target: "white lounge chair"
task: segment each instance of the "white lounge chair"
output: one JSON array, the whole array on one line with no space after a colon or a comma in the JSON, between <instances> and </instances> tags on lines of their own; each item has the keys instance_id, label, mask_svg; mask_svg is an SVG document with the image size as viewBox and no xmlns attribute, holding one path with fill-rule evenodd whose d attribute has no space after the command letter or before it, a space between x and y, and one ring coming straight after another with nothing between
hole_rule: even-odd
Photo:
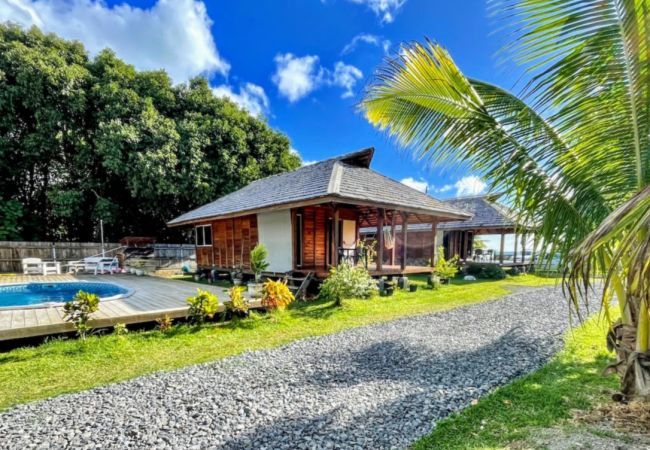
<instances>
[{"instance_id":1,"label":"white lounge chair","mask_svg":"<svg viewBox=\"0 0 650 450\"><path fill-rule=\"evenodd\" d=\"M22 260L23 274L36 274L40 275L59 274L61 273L61 267L59 262L55 261L43 261L39 258L24 258Z\"/></svg>"},{"instance_id":2,"label":"white lounge chair","mask_svg":"<svg viewBox=\"0 0 650 450\"><path fill-rule=\"evenodd\" d=\"M43 264L41 258L23 258L22 261L23 274L34 274L43 275Z\"/></svg>"}]
</instances>

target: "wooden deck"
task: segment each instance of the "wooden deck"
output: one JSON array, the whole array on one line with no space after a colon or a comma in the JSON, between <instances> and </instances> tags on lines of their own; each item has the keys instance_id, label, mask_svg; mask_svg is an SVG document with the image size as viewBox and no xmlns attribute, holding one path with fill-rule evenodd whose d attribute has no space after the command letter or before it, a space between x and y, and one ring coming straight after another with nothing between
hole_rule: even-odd
<instances>
[{"instance_id":1,"label":"wooden deck","mask_svg":"<svg viewBox=\"0 0 650 450\"><path fill-rule=\"evenodd\" d=\"M420 274L428 274L432 272L432 268L427 266L407 266L403 269L398 265L383 265L382 269L378 271L373 264L368 269L369 274L374 277L389 276L396 276ZM317 268L316 270L307 268L301 269L306 272L309 271L314 271L317 278L322 279L326 278L329 274L329 268Z\"/></svg>"},{"instance_id":2,"label":"wooden deck","mask_svg":"<svg viewBox=\"0 0 650 450\"><path fill-rule=\"evenodd\" d=\"M196 294L197 287L208 290L218 295L220 302L227 301L227 289L216 286L194 284L190 282L152 277L138 277L131 275L105 275L101 276L87 275L54 275L50 276L0 276L0 284L8 284L30 282L73 281L77 280L114 282L126 288L133 289L134 293L126 298L100 302L99 310L93 315L92 326L97 328L110 327L118 323L130 324L150 322L167 315L173 318L185 317L187 310L186 298ZM0 341L69 332L74 330L71 324L64 321L62 307L10 309L0 309Z\"/></svg>"}]
</instances>

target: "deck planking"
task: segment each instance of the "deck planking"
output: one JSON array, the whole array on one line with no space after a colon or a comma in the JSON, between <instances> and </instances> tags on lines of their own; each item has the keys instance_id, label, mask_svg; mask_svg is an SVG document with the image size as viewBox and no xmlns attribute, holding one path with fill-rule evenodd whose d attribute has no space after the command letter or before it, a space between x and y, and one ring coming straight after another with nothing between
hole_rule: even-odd
<instances>
[{"instance_id":1,"label":"deck planking","mask_svg":"<svg viewBox=\"0 0 650 450\"><path fill-rule=\"evenodd\" d=\"M197 294L197 288L207 290L217 295L221 303L220 310L224 309L223 302L228 300L227 289L218 286L202 285L189 282L152 277L138 277L130 275L78 275L26 276L0 276L0 285L5 284L33 282L80 281L98 281L113 282L134 291L132 295L126 298L100 302L99 310L92 317L91 326L99 328L111 327L118 323L131 324L150 322L167 315L173 318L185 317L188 309L186 298ZM63 320L63 311L61 306L54 307L11 309L0 309L0 341L48 335L73 331L71 324ZM253 302L252 307L260 307L259 302Z\"/></svg>"}]
</instances>

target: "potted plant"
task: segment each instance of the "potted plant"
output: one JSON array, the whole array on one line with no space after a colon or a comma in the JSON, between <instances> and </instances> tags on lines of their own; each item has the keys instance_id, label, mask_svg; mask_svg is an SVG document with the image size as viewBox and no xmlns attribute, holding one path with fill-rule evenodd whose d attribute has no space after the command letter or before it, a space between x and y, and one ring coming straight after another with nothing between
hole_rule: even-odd
<instances>
[{"instance_id":1,"label":"potted plant","mask_svg":"<svg viewBox=\"0 0 650 450\"><path fill-rule=\"evenodd\" d=\"M268 252L266 248L263 244L257 244L250 253L250 265L255 277L254 282L248 283L248 291L251 296L255 298L261 297L263 289L262 278L262 273L268 268L269 264L267 260L268 256Z\"/></svg>"},{"instance_id":2,"label":"potted plant","mask_svg":"<svg viewBox=\"0 0 650 450\"><path fill-rule=\"evenodd\" d=\"M444 248L440 247L438 250L438 259L433 268L433 272L434 276L438 276L442 284L448 284L453 277L458 273L459 269L459 256L457 255L448 260L445 259L444 254Z\"/></svg>"}]
</instances>

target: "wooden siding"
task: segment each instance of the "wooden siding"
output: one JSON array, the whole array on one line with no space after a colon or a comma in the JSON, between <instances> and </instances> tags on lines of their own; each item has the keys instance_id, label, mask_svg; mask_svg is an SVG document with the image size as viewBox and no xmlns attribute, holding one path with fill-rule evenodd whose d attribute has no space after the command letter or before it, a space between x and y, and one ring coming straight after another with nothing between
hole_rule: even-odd
<instances>
[{"instance_id":1,"label":"wooden siding","mask_svg":"<svg viewBox=\"0 0 650 450\"><path fill-rule=\"evenodd\" d=\"M201 268L210 268L214 267L224 269L239 267L250 271L250 252L258 242L259 236L256 215L249 215L235 218L216 220L208 223L212 225L212 247L197 247L197 265Z\"/></svg>"},{"instance_id":2,"label":"wooden siding","mask_svg":"<svg viewBox=\"0 0 650 450\"><path fill-rule=\"evenodd\" d=\"M303 219L302 236L302 266L294 269L327 268L331 263L331 230L334 213L334 209L329 206L310 206L293 210L293 214L302 214ZM357 220L357 210L350 208L339 208L339 220ZM292 223L297 223L293 218Z\"/></svg>"}]
</instances>

